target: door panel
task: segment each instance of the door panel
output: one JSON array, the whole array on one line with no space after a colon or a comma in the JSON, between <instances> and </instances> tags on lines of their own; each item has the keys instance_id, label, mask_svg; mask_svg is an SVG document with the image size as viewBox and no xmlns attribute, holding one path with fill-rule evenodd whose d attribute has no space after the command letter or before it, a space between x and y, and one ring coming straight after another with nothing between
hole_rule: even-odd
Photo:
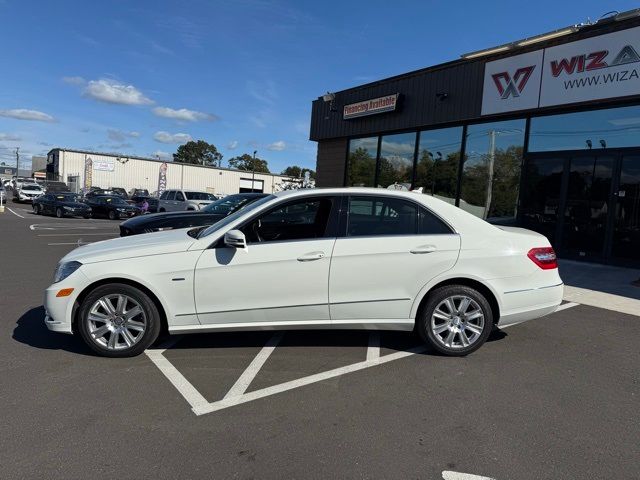
<instances>
[{"instance_id":1,"label":"door panel","mask_svg":"<svg viewBox=\"0 0 640 480\"><path fill-rule=\"evenodd\" d=\"M332 320L365 319L409 319L411 306L420 289L435 276L453 267L458 257L460 246L460 237L455 234L443 235L416 235L339 238L336 242L332 259L329 283L330 312Z\"/></svg>"},{"instance_id":2,"label":"door panel","mask_svg":"<svg viewBox=\"0 0 640 480\"><path fill-rule=\"evenodd\" d=\"M247 251L225 247L205 250L198 261L195 276L195 299L198 316L201 324L222 324L256 322L289 322L296 323L329 321L328 292L328 280L330 260L335 238L259 243L249 244ZM305 257L318 252L325 254L316 259L304 261Z\"/></svg>"},{"instance_id":3,"label":"door panel","mask_svg":"<svg viewBox=\"0 0 640 480\"><path fill-rule=\"evenodd\" d=\"M612 244L612 255L619 258L640 261L640 155L624 155L621 160L619 185L614 193L616 202Z\"/></svg>"}]
</instances>

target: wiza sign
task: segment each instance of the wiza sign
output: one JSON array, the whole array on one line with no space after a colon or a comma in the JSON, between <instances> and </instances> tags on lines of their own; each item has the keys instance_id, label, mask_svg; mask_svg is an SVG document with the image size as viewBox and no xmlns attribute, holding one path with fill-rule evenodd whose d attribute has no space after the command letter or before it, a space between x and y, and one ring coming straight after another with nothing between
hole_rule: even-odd
<instances>
[{"instance_id":1,"label":"wiza sign","mask_svg":"<svg viewBox=\"0 0 640 480\"><path fill-rule=\"evenodd\" d=\"M485 67L482 115L520 110L640 94L640 27L635 28L574 42L487 63Z\"/></svg>"}]
</instances>

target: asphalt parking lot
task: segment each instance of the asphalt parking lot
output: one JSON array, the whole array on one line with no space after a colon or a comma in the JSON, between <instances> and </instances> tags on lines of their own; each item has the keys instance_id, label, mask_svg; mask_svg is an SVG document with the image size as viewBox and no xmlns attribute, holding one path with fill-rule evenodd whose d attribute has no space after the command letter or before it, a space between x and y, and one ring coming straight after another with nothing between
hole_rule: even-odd
<instances>
[{"instance_id":1,"label":"asphalt parking lot","mask_svg":"<svg viewBox=\"0 0 640 480\"><path fill-rule=\"evenodd\" d=\"M11 205L0 217L1 258L0 297L0 407L4 413L0 449L2 478L360 478L473 479L469 474L496 479L640 479L640 348L640 317L573 303L548 317L494 333L487 344L467 358L446 358L428 352L410 334L353 332L219 333L170 338L138 358L118 360L95 357L74 337L48 332L43 323L42 297L59 258L79 244L116 237L118 222L34 216L29 205Z\"/></svg>"}]
</instances>

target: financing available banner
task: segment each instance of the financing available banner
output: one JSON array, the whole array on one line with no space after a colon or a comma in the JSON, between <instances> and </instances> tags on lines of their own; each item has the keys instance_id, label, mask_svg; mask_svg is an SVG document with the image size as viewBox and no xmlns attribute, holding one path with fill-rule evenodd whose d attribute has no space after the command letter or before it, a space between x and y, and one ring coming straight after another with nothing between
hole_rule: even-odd
<instances>
[{"instance_id":1,"label":"financing available banner","mask_svg":"<svg viewBox=\"0 0 640 480\"><path fill-rule=\"evenodd\" d=\"M483 90L482 115L498 113L635 95L640 95L640 27L634 28L573 42L486 63Z\"/></svg>"}]
</instances>

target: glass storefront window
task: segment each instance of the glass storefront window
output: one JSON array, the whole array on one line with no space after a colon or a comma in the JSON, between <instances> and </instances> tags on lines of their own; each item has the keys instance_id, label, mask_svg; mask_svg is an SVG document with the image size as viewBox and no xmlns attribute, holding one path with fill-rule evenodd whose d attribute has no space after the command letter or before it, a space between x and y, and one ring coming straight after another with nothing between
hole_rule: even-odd
<instances>
[{"instance_id":1,"label":"glass storefront window","mask_svg":"<svg viewBox=\"0 0 640 480\"><path fill-rule=\"evenodd\" d=\"M387 135L382 137L380 157L378 168L377 186L383 188L393 188L405 190L409 190L411 186L413 171L413 164L415 145L416 133L403 133L405 134Z\"/></svg>"},{"instance_id":2,"label":"glass storefront window","mask_svg":"<svg viewBox=\"0 0 640 480\"><path fill-rule=\"evenodd\" d=\"M618 108L598 110L531 118L528 150L534 152L568 150L595 150L605 148L631 147L640 145L640 106L632 106Z\"/></svg>"},{"instance_id":3,"label":"glass storefront window","mask_svg":"<svg viewBox=\"0 0 640 480\"><path fill-rule=\"evenodd\" d=\"M462 136L462 126L442 129L422 131L420 135L415 186L416 190L421 188L423 193L432 195L450 203L455 203Z\"/></svg>"},{"instance_id":4,"label":"glass storefront window","mask_svg":"<svg viewBox=\"0 0 640 480\"><path fill-rule=\"evenodd\" d=\"M479 217L497 223L511 223L515 221L524 141L525 119L468 125L459 207Z\"/></svg>"},{"instance_id":5,"label":"glass storefront window","mask_svg":"<svg viewBox=\"0 0 640 480\"><path fill-rule=\"evenodd\" d=\"M378 137L371 137L367 138L353 139L349 141L349 151L347 173L347 186L373 187L374 183L378 142Z\"/></svg>"}]
</instances>

